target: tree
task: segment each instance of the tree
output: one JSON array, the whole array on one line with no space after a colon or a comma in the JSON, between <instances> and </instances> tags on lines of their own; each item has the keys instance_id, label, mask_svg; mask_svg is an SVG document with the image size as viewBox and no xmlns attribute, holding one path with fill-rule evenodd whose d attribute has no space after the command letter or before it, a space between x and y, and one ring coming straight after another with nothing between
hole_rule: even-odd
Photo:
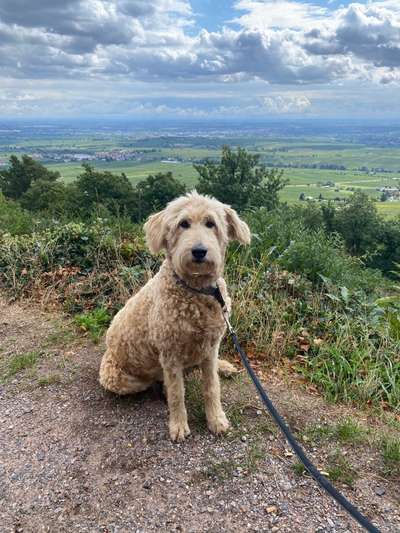
<instances>
[{"instance_id":1,"label":"tree","mask_svg":"<svg viewBox=\"0 0 400 533\"><path fill-rule=\"evenodd\" d=\"M382 193L380 197L380 201L382 202L386 202L389 198L389 194L386 192L382 192Z\"/></svg>"},{"instance_id":2,"label":"tree","mask_svg":"<svg viewBox=\"0 0 400 533\"><path fill-rule=\"evenodd\" d=\"M263 206L270 210L279 204L279 192L289 181L282 179L283 172L276 169L268 169L263 165L259 165L259 155L254 155L239 147L235 153L227 146L223 146L221 159L218 163L208 160L203 164L193 165L199 175L197 190L201 193L213 195L219 200L233 206L236 210L241 211L253 207L259 207Z\"/></svg>"},{"instance_id":3,"label":"tree","mask_svg":"<svg viewBox=\"0 0 400 533\"><path fill-rule=\"evenodd\" d=\"M47 211L53 214L62 214L67 210L66 207L68 203L68 188L62 182L39 179L33 182L29 188L19 199L21 206L30 211Z\"/></svg>"},{"instance_id":4,"label":"tree","mask_svg":"<svg viewBox=\"0 0 400 533\"><path fill-rule=\"evenodd\" d=\"M60 176L59 172L51 171L34 159L23 154L20 161L16 155L11 155L9 162L9 168L0 171L0 188L6 197L16 200L20 198L29 188L33 182L40 180L50 182L56 181Z\"/></svg>"},{"instance_id":5,"label":"tree","mask_svg":"<svg viewBox=\"0 0 400 533\"><path fill-rule=\"evenodd\" d=\"M134 193L134 208L133 217L135 221L140 221L146 218L152 213L163 209L170 201L186 192L186 186L174 178L171 172L165 173L158 173L154 175L149 175L146 179L141 181L136 185Z\"/></svg>"},{"instance_id":6,"label":"tree","mask_svg":"<svg viewBox=\"0 0 400 533\"><path fill-rule=\"evenodd\" d=\"M388 220L381 220L381 228L379 242L379 251L369 262L369 266L379 269L388 274L393 276L396 267L400 262L400 217L396 219Z\"/></svg>"},{"instance_id":7,"label":"tree","mask_svg":"<svg viewBox=\"0 0 400 533\"><path fill-rule=\"evenodd\" d=\"M84 172L78 176L75 185L77 192L80 193L80 205L83 215L87 216L91 214L97 205L102 205L113 215L117 215L123 213L127 213L131 210L134 197L133 189L132 185L124 173L120 175L115 175L108 171L103 172L94 170L90 165L85 163L83 166Z\"/></svg>"},{"instance_id":8,"label":"tree","mask_svg":"<svg viewBox=\"0 0 400 533\"><path fill-rule=\"evenodd\" d=\"M301 193L299 196L299 201L305 201L305 194L306 193L302 192Z\"/></svg>"},{"instance_id":9,"label":"tree","mask_svg":"<svg viewBox=\"0 0 400 533\"><path fill-rule=\"evenodd\" d=\"M338 232L343 236L348 250L351 254L360 256L361 255L374 253L379 242L381 228L380 227L381 222L374 203L368 195L360 191L356 191L342 208L336 210L333 221L333 230Z\"/></svg>"}]
</instances>

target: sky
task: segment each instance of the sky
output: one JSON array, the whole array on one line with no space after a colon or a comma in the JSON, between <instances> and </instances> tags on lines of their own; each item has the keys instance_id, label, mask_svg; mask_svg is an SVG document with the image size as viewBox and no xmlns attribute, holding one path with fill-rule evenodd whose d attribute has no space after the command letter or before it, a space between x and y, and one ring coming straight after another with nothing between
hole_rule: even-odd
<instances>
[{"instance_id":1,"label":"sky","mask_svg":"<svg viewBox=\"0 0 400 533\"><path fill-rule=\"evenodd\" d=\"M400 0L362 0L355 2L326 0L0 0L0 117L108 117L119 116L149 119L262 119L266 117L321 118L400 118Z\"/></svg>"}]
</instances>

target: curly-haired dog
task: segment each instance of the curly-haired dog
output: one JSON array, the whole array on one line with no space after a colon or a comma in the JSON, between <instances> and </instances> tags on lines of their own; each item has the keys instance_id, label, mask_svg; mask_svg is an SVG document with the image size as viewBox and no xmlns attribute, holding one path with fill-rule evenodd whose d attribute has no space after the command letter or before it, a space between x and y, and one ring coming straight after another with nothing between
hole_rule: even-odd
<instances>
[{"instance_id":1,"label":"curly-haired dog","mask_svg":"<svg viewBox=\"0 0 400 533\"><path fill-rule=\"evenodd\" d=\"M217 284L230 310L230 301L223 278L224 258L227 245L230 240L236 240L244 244L250 243L250 232L246 223L241 220L233 209L212 198L193 192L173 201L162 211L151 216L145 224L146 239L151 253L166 249L166 257L159 271L137 294L130 298L122 310L117 313L106 335L107 349L101 362L100 381L104 388L119 394L127 394L143 391L156 381L164 381L167 393L169 412L169 430L172 441L181 441L190 433L184 399L184 369L196 366L201 367L206 415L209 429L216 434L226 431L229 425L221 404L218 368L223 374L235 370L230 363L218 359L219 345L225 331L225 324L219 303L211 296L195 291Z\"/></svg>"}]
</instances>

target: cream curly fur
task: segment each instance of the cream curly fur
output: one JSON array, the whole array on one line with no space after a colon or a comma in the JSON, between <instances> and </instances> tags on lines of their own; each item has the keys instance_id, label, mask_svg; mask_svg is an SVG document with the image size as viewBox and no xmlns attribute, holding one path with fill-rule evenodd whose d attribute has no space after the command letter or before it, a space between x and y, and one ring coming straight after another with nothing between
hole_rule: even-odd
<instances>
[{"instance_id":1,"label":"cream curly fur","mask_svg":"<svg viewBox=\"0 0 400 533\"><path fill-rule=\"evenodd\" d=\"M234 239L244 244L250 243L250 230L232 208L212 198L194 192L173 201L162 211L150 217L145 225L147 243L153 254L165 249L166 257L159 271L115 316L106 336L107 348L102 360L100 370L100 383L107 389L119 394L127 394L143 391L156 381L164 381L168 398L170 436L173 441L181 441L190 433L184 399L184 369L196 366L201 367L206 415L209 429L216 434L226 431L229 425L221 404L218 370L225 375L235 370L229 362L218 360L219 344L226 329L220 306L213 297L196 293L178 283L174 272L191 287L200 288L217 282L230 310L230 301L223 278L224 259L226 247L229 241ZM191 249L200 245L208 251L202 262L195 262Z\"/></svg>"}]
</instances>

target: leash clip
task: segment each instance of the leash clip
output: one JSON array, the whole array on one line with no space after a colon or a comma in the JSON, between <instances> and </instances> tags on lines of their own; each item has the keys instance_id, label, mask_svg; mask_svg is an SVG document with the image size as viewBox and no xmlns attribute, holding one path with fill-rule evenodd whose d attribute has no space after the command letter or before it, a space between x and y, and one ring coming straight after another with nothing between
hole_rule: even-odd
<instances>
[{"instance_id":1,"label":"leash clip","mask_svg":"<svg viewBox=\"0 0 400 533\"><path fill-rule=\"evenodd\" d=\"M222 295L219 287L217 283L216 286L214 290L213 295L218 302L221 306L223 317L227 326L229 333L232 334L234 333L234 330L230 322L228 309L226 305L226 303Z\"/></svg>"},{"instance_id":2,"label":"leash clip","mask_svg":"<svg viewBox=\"0 0 400 533\"><path fill-rule=\"evenodd\" d=\"M222 313L226 324L229 332L231 335L235 333L233 328L230 322L229 318L229 314L227 309L226 306L222 309Z\"/></svg>"}]
</instances>

